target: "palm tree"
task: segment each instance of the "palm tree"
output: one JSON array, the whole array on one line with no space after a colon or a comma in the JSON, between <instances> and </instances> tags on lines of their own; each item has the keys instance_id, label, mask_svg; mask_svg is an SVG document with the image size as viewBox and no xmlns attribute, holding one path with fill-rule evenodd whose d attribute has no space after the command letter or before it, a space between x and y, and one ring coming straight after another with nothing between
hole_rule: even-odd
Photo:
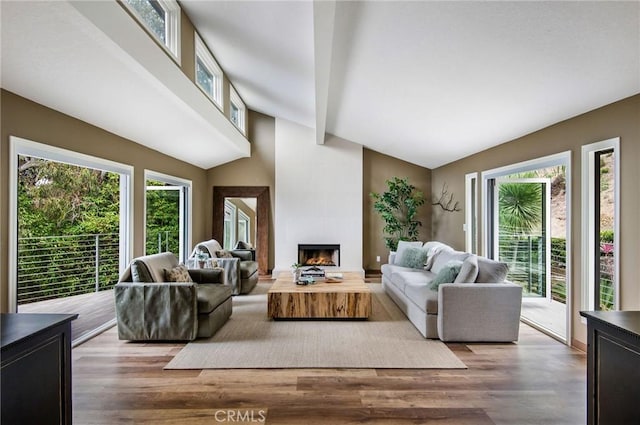
<instances>
[{"instance_id":1,"label":"palm tree","mask_svg":"<svg viewBox=\"0 0 640 425\"><path fill-rule=\"evenodd\" d=\"M509 229L512 233L521 235L528 234L541 225L542 199L542 185L539 183L506 183L499 186L499 207L500 229Z\"/></svg>"}]
</instances>

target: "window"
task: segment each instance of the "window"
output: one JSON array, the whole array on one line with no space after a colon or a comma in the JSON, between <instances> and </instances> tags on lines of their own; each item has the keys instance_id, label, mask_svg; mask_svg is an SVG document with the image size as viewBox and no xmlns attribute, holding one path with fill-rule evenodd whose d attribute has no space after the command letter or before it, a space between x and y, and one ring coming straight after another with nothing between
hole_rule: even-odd
<instances>
[{"instance_id":1,"label":"window","mask_svg":"<svg viewBox=\"0 0 640 425\"><path fill-rule=\"evenodd\" d=\"M133 13L137 20L143 24L146 28L160 43L164 47L170 52L174 60L180 63L180 8L178 4L175 0L124 0L123 4Z\"/></svg>"},{"instance_id":2,"label":"window","mask_svg":"<svg viewBox=\"0 0 640 425\"><path fill-rule=\"evenodd\" d=\"M224 211L225 209L224 220L224 228L223 247L227 250L231 250L235 246L236 240L237 207L232 203L226 200L225 199Z\"/></svg>"},{"instance_id":3,"label":"window","mask_svg":"<svg viewBox=\"0 0 640 425\"><path fill-rule=\"evenodd\" d=\"M582 162L583 242L582 246L583 270L583 310L615 310L619 309L619 222L619 178L620 174L619 159L619 138L615 138L582 147Z\"/></svg>"},{"instance_id":4,"label":"window","mask_svg":"<svg viewBox=\"0 0 640 425\"><path fill-rule=\"evenodd\" d=\"M191 220L191 181L151 171L145 170L146 191L145 189L145 255L163 252L173 252L181 262L185 262L190 253L188 251L190 246L191 234L190 226Z\"/></svg>"},{"instance_id":5,"label":"window","mask_svg":"<svg viewBox=\"0 0 640 425\"><path fill-rule=\"evenodd\" d=\"M222 109L222 86L223 74L221 69L204 43L198 34L195 32L195 61L196 83L217 106Z\"/></svg>"},{"instance_id":6,"label":"window","mask_svg":"<svg viewBox=\"0 0 640 425\"><path fill-rule=\"evenodd\" d=\"M233 124L245 135L245 121L246 107L233 87L230 87L230 119Z\"/></svg>"},{"instance_id":7,"label":"window","mask_svg":"<svg viewBox=\"0 0 640 425\"><path fill-rule=\"evenodd\" d=\"M465 248L468 253L478 254L477 233L478 235L477 226L477 173L470 173L465 176L465 224L464 228L465 232Z\"/></svg>"},{"instance_id":8,"label":"window","mask_svg":"<svg viewBox=\"0 0 640 425\"><path fill-rule=\"evenodd\" d=\"M250 243L250 220L249 216L242 211L238 209L238 218L237 237L237 241L241 241L245 242Z\"/></svg>"}]
</instances>

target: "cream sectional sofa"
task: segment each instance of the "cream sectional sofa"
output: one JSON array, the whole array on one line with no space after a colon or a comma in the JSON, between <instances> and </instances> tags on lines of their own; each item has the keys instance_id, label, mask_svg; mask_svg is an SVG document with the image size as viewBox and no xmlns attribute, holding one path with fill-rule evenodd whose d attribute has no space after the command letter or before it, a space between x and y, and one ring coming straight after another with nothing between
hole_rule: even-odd
<instances>
[{"instance_id":1,"label":"cream sectional sofa","mask_svg":"<svg viewBox=\"0 0 640 425\"><path fill-rule=\"evenodd\" d=\"M388 264L382 265L382 284L386 292L406 315L411 322L425 338L439 338L444 341L466 341L505 342L518 340L519 326L522 298L522 287L505 280L508 269L506 264L475 255L457 251L440 242L414 243L400 242L397 253L390 254ZM425 266L418 268L405 267L395 263L406 250L420 247L427 252ZM444 268L453 265L462 266L454 282L442 283L435 289L431 289L432 282Z\"/></svg>"}]
</instances>

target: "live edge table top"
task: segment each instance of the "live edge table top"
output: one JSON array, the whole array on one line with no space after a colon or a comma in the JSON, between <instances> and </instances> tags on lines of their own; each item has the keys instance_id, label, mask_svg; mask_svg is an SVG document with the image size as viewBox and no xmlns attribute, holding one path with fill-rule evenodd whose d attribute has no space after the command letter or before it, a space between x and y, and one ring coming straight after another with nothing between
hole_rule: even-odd
<instances>
[{"instance_id":1,"label":"live edge table top","mask_svg":"<svg viewBox=\"0 0 640 425\"><path fill-rule=\"evenodd\" d=\"M338 282L328 282L322 281L309 285L297 285L290 274L281 274L268 291L268 314L270 318L278 319L282 318L289 319L315 318L332 319L367 319L371 312L371 291L359 273L353 272L343 272L343 279Z\"/></svg>"}]
</instances>

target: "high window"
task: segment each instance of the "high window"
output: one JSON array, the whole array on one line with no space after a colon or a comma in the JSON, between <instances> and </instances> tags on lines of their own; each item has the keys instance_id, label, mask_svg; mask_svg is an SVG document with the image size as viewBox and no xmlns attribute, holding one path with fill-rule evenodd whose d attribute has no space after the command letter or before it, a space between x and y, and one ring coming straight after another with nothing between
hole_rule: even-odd
<instances>
[{"instance_id":1,"label":"high window","mask_svg":"<svg viewBox=\"0 0 640 425\"><path fill-rule=\"evenodd\" d=\"M195 35L195 59L196 83L204 92L220 109L223 109L222 102L222 86L223 74L221 69L204 43L197 33Z\"/></svg>"},{"instance_id":2,"label":"high window","mask_svg":"<svg viewBox=\"0 0 640 425\"><path fill-rule=\"evenodd\" d=\"M619 310L619 286L618 282L619 268L619 183L620 170L619 163L619 138L615 138L582 147L582 160L583 244L582 248L583 268L583 310Z\"/></svg>"},{"instance_id":3,"label":"high window","mask_svg":"<svg viewBox=\"0 0 640 425\"><path fill-rule=\"evenodd\" d=\"M245 125L246 107L241 99L233 87L230 87L230 119L233 124L245 135Z\"/></svg>"},{"instance_id":4,"label":"high window","mask_svg":"<svg viewBox=\"0 0 640 425\"><path fill-rule=\"evenodd\" d=\"M124 0L123 2L136 18L159 42L171 55L179 64L180 61L180 8L178 4L175 0Z\"/></svg>"},{"instance_id":5,"label":"high window","mask_svg":"<svg viewBox=\"0 0 640 425\"><path fill-rule=\"evenodd\" d=\"M151 171L145 170L146 189L145 204L145 254L151 254L163 252L173 252L183 263L187 258L189 254L188 250L190 246L191 200L191 181Z\"/></svg>"}]
</instances>

